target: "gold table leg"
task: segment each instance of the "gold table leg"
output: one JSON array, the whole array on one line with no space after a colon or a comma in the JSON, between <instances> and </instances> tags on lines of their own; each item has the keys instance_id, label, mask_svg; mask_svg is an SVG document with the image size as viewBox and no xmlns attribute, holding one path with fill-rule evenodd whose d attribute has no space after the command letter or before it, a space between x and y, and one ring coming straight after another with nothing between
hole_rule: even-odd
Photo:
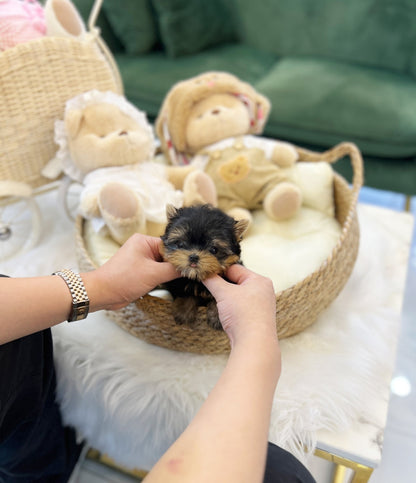
<instances>
[{"instance_id":1,"label":"gold table leg","mask_svg":"<svg viewBox=\"0 0 416 483\"><path fill-rule=\"evenodd\" d=\"M350 468L354 472L351 479L349 483L366 483L368 482L373 471L373 468L363 465L351 460L332 454L329 452L319 449L315 449L315 455L322 458L327 460L335 464L335 469L333 477L332 483L345 483L346 468Z\"/></svg>"},{"instance_id":2,"label":"gold table leg","mask_svg":"<svg viewBox=\"0 0 416 483\"><path fill-rule=\"evenodd\" d=\"M345 479L348 467L354 472L349 482L350 483L367 483L374 469L353 461L330 453L320 449L315 449L315 455L334 463L335 467L332 483L346 483ZM140 470L129 470L119 465L106 455L94 449L90 449L87 454L87 458L94 460L100 463L122 472L134 477L140 481L146 476L147 472Z\"/></svg>"},{"instance_id":3,"label":"gold table leg","mask_svg":"<svg viewBox=\"0 0 416 483\"><path fill-rule=\"evenodd\" d=\"M339 464L336 464L334 470L332 481L332 483L345 483L346 473L347 475L347 467Z\"/></svg>"},{"instance_id":4,"label":"gold table leg","mask_svg":"<svg viewBox=\"0 0 416 483\"><path fill-rule=\"evenodd\" d=\"M141 482L147 474L147 472L143 470L136 469L132 470L125 468L117 463L105 454L102 453L97 450L90 448L87 453L86 457L97 462L109 467L113 469L128 475L138 480L138 482Z\"/></svg>"}]
</instances>

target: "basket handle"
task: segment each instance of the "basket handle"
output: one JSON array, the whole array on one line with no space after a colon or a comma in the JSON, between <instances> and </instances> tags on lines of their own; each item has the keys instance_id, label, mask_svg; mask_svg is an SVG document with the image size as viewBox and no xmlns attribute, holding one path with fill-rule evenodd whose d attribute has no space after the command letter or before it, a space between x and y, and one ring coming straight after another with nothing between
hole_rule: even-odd
<instances>
[{"instance_id":1,"label":"basket handle","mask_svg":"<svg viewBox=\"0 0 416 483\"><path fill-rule=\"evenodd\" d=\"M95 25L102 6L103 0L94 0L94 1L88 20L88 27L91 32L95 29Z\"/></svg>"},{"instance_id":2,"label":"basket handle","mask_svg":"<svg viewBox=\"0 0 416 483\"><path fill-rule=\"evenodd\" d=\"M94 2L89 16L88 23L88 28L90 33L94 36L97 43L99 47L109 64L113 72L115 79L117 87L117 94L123 95L124 93L123 82L116 62L110 50L102 38L100 34L100 29L95 25L102 6L103 0L94 0Z\"/></svg>"},{"instance_id":3,"label":"basket handle","mask_svg":"<svg viewBox=\"0 0 416 483\"><path fill-rule=\"evenodd\" d=\"M325 161L329 163L334 163L341 158L347 155L349 156L353 169L352 192L354 199L359 197L358 196L359 191L363 184L364 176L363 159L360 151L354 143L348 142L342 142L326 151L320 153L297 147L296 149L299 155L299 161L310 161L314 162Z\"/></svg>"}]
</instances>

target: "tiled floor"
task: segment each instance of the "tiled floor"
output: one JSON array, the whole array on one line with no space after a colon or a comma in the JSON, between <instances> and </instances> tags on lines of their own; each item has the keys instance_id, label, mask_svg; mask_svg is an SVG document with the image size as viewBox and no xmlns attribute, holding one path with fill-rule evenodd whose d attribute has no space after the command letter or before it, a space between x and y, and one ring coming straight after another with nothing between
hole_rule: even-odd
<instances>
[{"instance_id":1,"label":"tiled floor","mask_svg":"<svg viewBox=\"0 0 416 483\"><path fill-rule=\"evenodd\" d=\"M414 229L403 309L401 334L398 347L396 368L393 379L389 413L384 442L383 457L381 466L375 470L370 480L371 483L410 483L415 481L413 465L416 452L416 307L416 229ZM86 460L82 465L78 480L79 483L96 483L100 482L127 483L137 481L128 476L106 468L99 464ZM406 198L399 194L363 188L360 197L361 202L382 206L400 211L406 209ZM410 209L416 217L416 196L411 201ZM316 483L328 483L326 477ZM329 472L322 471L322 475Z\"/></svg>"}]
</instances>

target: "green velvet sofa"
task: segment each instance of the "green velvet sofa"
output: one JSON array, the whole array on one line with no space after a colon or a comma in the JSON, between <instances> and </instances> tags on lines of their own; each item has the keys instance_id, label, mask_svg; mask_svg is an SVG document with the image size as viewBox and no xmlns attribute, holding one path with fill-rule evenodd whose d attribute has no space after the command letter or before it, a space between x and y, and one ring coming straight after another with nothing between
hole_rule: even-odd
<instances>
[{"instance_id":1,"label":"green velvet sofa","mask_svg":"<svg viewBox=\"0 0 416 483\"><path fill-rule=\"evenodd\" d=\"M271 100L272 108L264 135L290 141L299 145L321 150L345 140L357 143L365 158L365 185L415 195L416 191L416 18L415 0L260 0L153 0L104 0L99 22L103 36L114 54L123 79L126 97L154 119L166 93L175 82L209 70L226 70L250 83ZM74 0L84 17L89 10L92 0ZM349 179L349 163L343 160L334 167Z\"/></svg>"}]
</instances>

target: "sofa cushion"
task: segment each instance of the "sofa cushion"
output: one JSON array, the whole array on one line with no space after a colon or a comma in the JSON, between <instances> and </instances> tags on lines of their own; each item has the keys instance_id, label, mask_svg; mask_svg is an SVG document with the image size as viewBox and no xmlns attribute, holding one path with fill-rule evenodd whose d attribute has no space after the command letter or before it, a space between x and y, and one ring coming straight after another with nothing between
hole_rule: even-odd
<instances>
[{"instance_id":1,"label":"sofa cushion","mask_svg":"<svg viewBox=\"0 0 416 483\"><path fill-rule=\"evenodd\" d=\"M341 141L349 140L357 143L365 154L383 157L403 157L416 155L416 84L411 77L388 71L327 60L297 57L281 59L276 66L254 86L272 102L272 108L265 132L294 141L324 146L329 146Z\"/></svg>"},{"instance_id":2,"label":"sofa cushion","mask_svg":"<svg viewBox=\"0 0 416 483\"><path fill-rule=\"evenodd\" d=\"M121 2L118 0L106 0L103 4L103 9L114 32L121 41L127 53L132 54L142 54L148 52L156 43L158 38L156 22L151 5L150 0L124 0Z\"/></svg>"},{"instance_id":3,"label":"sofa cushion","mask_svg":"<svg viewBox=\"0 0 416 483\"><path fill-rule=\"evenodd\" d=\"M173 59L163 52L154 52L147 55L134 57L120 54L115 57L123 78L126 97L140 108L146 111L150 117L155 117L165 96L174 83L202 73L209 70L217 70L228 71L252 84L257 82L275 65L276 57L271 54L238 44L230 44L203 51L191 56L185 56Z\"/></svg>"},{"instance_id":4,"label":"sofa cushion","mask_svg":"<svg viewBox=\"0 0 416 483\"><path fill-rule=\"evenodd\" d=\"M405 73L411 70L415 53L414 26L416 22L416 9L413 1L405 0L287 0L264 0L257 2L250 0L234 0L237 21L241 40L260 49L275 53L280 56L306 55L321 56L338 60L391 69Z\"/></svg>"},{"instance_id":5,"label":"sofa cushion","mask_svg":"<svg viewBox=\"0 0 416 483\"><path fill-rule=\"evenodd\" d=\"M195 53L212 46L225 42L235 40L236 36L234 32L230 8L225 0L152 0L157 16L161 39L167 54L172 57Z\"/></svg>"}]
</instances>

